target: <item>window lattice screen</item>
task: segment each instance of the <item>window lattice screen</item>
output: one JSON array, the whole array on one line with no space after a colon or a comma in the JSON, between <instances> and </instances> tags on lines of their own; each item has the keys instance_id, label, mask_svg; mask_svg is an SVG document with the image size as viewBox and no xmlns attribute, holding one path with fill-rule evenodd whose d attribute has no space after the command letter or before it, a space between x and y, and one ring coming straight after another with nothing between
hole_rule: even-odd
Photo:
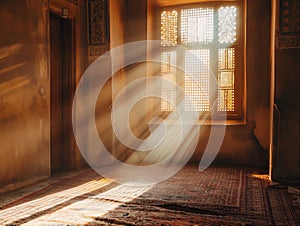
<instances>
[{"instance_id":1,"label":"window lattice screen","mask_svg":"<svg viewBox=\"0 0 300 226\"><path fill-rule=\"evenodd\" d=\"M202 49L200 50L190 50L186 51L185 56L185 71L186 75L185 78L185 92L191 101L192 100L193 104L186 101L185 106L186 111L209 111L210 107L209 102L209 86L210 66L209 68L210 60L210 51L207 49Z\"/></svg>"},{"instance_id":2,"label":"window lattice screen","mask_svg":"<svg viewBox=\"0 0 300 226\"><path fill-rule=\"evenodd\" d=\"M163 11L161 14L161 42L163 46L173 46L177 44L177 33L178 13L178 12L174 10L172 11Z\"/></svg>"},{"instance_id":3,"label":"window lattice screen","mask_svg":"<svg viewBox=\"0 0 300 226\"><path fill-rule=\"evenodd\" d=\"M236 40L237 33L236 30L237 20L236 22L237 13L237 9L235 6L231 6L229 7L221 7L218 11L218 23L219 27L218 31L219 41L221 43L234 43Z\"/></svg>"},{"instance_id":4,"label":"window lattice screen","mask_svg":"<svg viewBox=\"0 0 300 226\"><path fill-rule=\"evenodd\" d=\"M191 9L182 9L181 12L181 42L184 44L191 44L200 43L204 44L212 42L213 38L213 8L193 8Z\"/></svg>"},{"instance_id":5,"label":"window lattice screen","mask_svg":"<svg viewBox=\"0 0 300 226\"><path fill-rule=\"evenodd\" d=\"M235 107L234 102L234 86L235 64L235 49L233 48L226 48L224 49L219 49L218 54L218 88L219 86L218 93L218 110L221 111L234 111Z\"/></svg>"},{"instance_id":6,"label":"window lattice screen","mask_svg":"<svg viewBox=\"0 0 300 226\"><path fill-rule=\"evenodd\" d=\"M176 65L177 61L176 52L163 52L161 56L161 69L162 77L166 79L170 80L176 83ZM166 82L162 82L161 94L163 98L162 100L161 98L161 110L164 111L175 111L174 106L170 103L176 104L176 86Z\"/></svg>"},{"instance_id":7,"label":"window lattice screen","mask_svg":"<svg viewBox=\"0 0 300 226\"><path fill-rule=\"evenodd\" d=\"M162 47L167 49L178 44L184 45L187 49L185 53L181 53L164 50L161 57L161 72L163 77L176 83L176 64L182 64L185 71L184 83L185 93L193 104L185 100L185 110L205 112L210 111L210 93L215 93L210 91L210 76L213 71L218 82L218 92L217 97L218 105L218 111L234 112L236 109L235 95L240 95L235 92L236 74L236 63L235 59L236 55L237 35L237 14L238 10L237 6L215 6L207 7L188 8L173 10L166 10L161 13L161 43ZM176 110L166 99L176 104L176 87L162 83L162 95L166 100L161 101L161 111L171 111ZM215 65L215 68L210 68L211 65Z\"/></svg>"}]
</instances>

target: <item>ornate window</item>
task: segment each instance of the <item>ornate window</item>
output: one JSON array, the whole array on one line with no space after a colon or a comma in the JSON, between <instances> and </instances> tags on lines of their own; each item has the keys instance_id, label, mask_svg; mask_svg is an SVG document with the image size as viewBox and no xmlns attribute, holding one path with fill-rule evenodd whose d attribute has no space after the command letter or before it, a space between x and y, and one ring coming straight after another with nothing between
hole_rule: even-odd
<instances>
[{"instance_id":1,"label":"ornate window","mask_svg":"<svg viewBox=\"0 0 300 226\"><path fill-rule=\"evenodd\" d=\"M185 111L195 110L200 112L209 113L213 105L219 115L226 114L228 118L238 119L243 117L243 83L244 79L243 70L244 55L243 48L244 43L243 24L243 7L240 1L232 2L216 2L204 3L162 8L160 11L160 32L162 51L161 60L162 58L161 71L162 76L180 84L184 89L186 94L192 100L193 106L185 105ZM167 100L172 100L173 104L176 99L176 88L162 85L162 96L166 99L161 101L161 111L174 111L174 107L169 104ZM180 71L176 66L180 64L184 74L182 84L179 80ZM174 51L174 45L180 45L184 47L185 51L179 52ZM215 92L211 92L213 88Z\"/></svg>"}]
</instances>

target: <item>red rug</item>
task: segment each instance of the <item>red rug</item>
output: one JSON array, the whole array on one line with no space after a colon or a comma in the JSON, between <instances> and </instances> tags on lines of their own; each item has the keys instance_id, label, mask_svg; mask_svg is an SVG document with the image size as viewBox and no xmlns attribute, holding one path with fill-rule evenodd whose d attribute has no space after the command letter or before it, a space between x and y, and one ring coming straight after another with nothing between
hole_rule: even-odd
<instances>
[{"instance_id":1,"label":"red rug","mask_svg":"<svg viewBox=\"0 0 300 226\"><path fill-rule=\"evenodd\" d=\"M271 186L267 188L267 193L269 204L270 205L273 218L277 225L300 225L300 216L298 213L297 215L297 210L293 204L291 197L289 194L286 186L281 186L276 185L278 186Z\"/></svg>"},{"instance_id":2,"label":"red rug","mask_svg":"<svg viewBox=\"0 0 300 226\"><path fill-rule=\"evenodd\" d=\"M129 203L125 204L103 216L96 219L95 224L138 225L299 225L299 220L286 189L280 190L274 188L268 189L269 181L262 177L258 170L247 170L232 168L210 168L200 173L195 165L186 167L173 177L155 186L155 187Z\"/></svg>"}]
</instances>

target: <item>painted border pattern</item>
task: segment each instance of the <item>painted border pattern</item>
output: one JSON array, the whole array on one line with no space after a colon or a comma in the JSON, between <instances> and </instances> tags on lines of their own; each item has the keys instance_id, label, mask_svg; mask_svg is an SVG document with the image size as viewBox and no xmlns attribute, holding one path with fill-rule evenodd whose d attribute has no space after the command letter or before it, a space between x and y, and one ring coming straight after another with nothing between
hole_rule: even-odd
<instances>
[{"instance_id":1,"label":"painted border pattern","mask_svg":"<svg viewBox=\"0 0 300 226\"><path fill-rule=\"evenodd\" d=\"M78 0L66 0L69 2L73 4L78 5Z\"/></svg>"},{"instance_id":2,"label":"painted border pattern","mask_svg":"<svg viewBox=\"0 0 300 226\"><path fill-rule=\"evenodd\" d=\"M89 0L88 3L88 20L89 24L88 28L89 40L89 56L92 57L99 56L103 54L108 51L109 51L110 47L109 22L109 5L108 0Z\"/></svg>"},{"instance_id":3,"label":"painted border pattern","mask_svg":"<svg viewBox=\"0 0 300 226\"><path fill-rule=\"evenodd\" d=\"M300 48L300 1L298 0L280 0L279 5L279 18L278 16L279 24L279 29L277 37L276 47L279 49L298 48Z\"/></svg>"}]
</instances>

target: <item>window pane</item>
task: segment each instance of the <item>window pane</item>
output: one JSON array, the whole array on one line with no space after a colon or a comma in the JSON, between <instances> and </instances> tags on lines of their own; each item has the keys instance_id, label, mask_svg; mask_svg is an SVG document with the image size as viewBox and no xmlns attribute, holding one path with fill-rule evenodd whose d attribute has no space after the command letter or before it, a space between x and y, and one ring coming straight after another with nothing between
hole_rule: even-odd
<instances>
[{"instance_id":1,"label":"window pane","mask_svg":"<svg viewBox=\"0 0 300 226\"><path fill-rule=\"evenodd\" d=\"M161 56L161 69L162 77L166 79L170 80L176 83L176 52L163 52ZM172 102L175 106L176 102L176 86L166 82L162 82L161 95L164 99L161 99L161 110L164 111L173 111L175 110L173 106L172 107Z\"/></svg>"},{"instance_id":2,"label":"window pane","mask_svg":"<svg viewBox=\"0 0 300 226\"><path fill-rule=\"evenodd\" d=\"M176 52L174 51L172 52L162 52L161 59L161 72L163 73L176 72Z\"/></svg>"},{"instance_id":3,"label":"window pane","mask_svg":"<svg viewBox=\"0 0 300 226\"><path fill-rule=\"evenodd\" d=\"M235 65L235 49L233 48L228 48L224 49L219 49L218 52L218 110L221 111L234 111L235 106L234 105L234 87Z\"/></svg>"},{"instance_id":4,"label":"window pane","mask_svg":"<svg viewBox=\"0 0 300 226\"><path fill-rule=\"evenodd\" d=\"M209 43L213 41L213 8L193 8L191 9L182 9L181 12L181 42L184 44L191 44L198 43L205 44Z\"/></svg>"},{"instance_id":5,"label":"window pane","mask_svg":"<svg viewBox=\"0 0 300 226\"><path fill-rule=\"evenodd\" d=\"M190 111L211 112L210 99L218 99L217 110L221 112L227 112L231 115L240 111L240 88L236 86L240 84L240 75L236 73L236 68L242 67L242 65L236 65L236 45L242 43L236 43L238 38L238 23L240 18L238 18L239 9L237 5L230 6L219 3L203 4L199 4L200 8L186 8L190 6L180 8L163 10L161 14L161 43L163 47L161 70L162 77L178 83L182 82L176 69L176 64L182 64L185 71L184 81L185 95L185 110ZM180 101L180 97L176 91L176 85L162 82L161 93L165 100L161 100L161 111L173 111L177 108L171 105ZM214 86L212 82L216 80L211 78L211 65L217 68L212 69L216 72L217 82L217 94L212 93ZM167 47L176 45L179 43L185 45L188 49L178 52Z\"/></svg>"},{"instance_id":6,"label":"window pane","mask_svg":"<svg viewBox=\"0 0 300 226\"><path fill-rule=\"evenodd\" d=\"M200 50L190 50L186 51L185 56L185 92L188 96L191 101L192 99L193 105L187 101L184 108L188 111L194 110L197 111L210 111L209 100L209 81L210 69L209 65L210 59L210 51L207 49L202 49Z\"/></svg>"},{"instance_id":7,"label":"window pane","mask_svg":"<svg viewBox=\"0 0 300 226\"><path fill-rule=\"evenodd\" d=\"M174 10L172 11L163 11L161 14L161 44L164 46L173 46L177 44L177 24L178 12Z\"/></svg>"},{"instance_id":8,"label":"window pane","mask_svg":"<svg viewBox=\"0 0 300 226\"><path fill-rule=\"evenodd\" d=\"M234 43L236 40L237 33L236 31L237 27L237 23L236 19L237 15L237 9L235 6L232 6L228 7L222 7L218 10L219 20L218 27L219 25L219 42L222 43Z\"/></svg>"}]
</instances>

